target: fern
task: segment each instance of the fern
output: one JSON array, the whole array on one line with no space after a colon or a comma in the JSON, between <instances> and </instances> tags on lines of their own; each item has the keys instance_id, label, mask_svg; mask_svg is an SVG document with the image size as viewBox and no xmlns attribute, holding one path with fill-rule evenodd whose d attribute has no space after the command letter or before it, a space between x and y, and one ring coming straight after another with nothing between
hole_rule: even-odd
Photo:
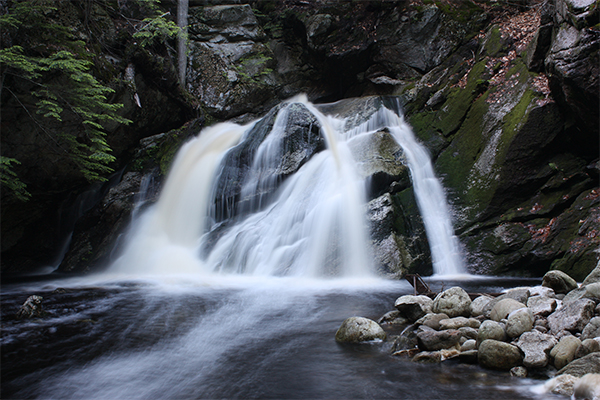
<instances>
[{"instance_id":1,"label":"fern","mask_svg":"<svg viewBox=\"0 0 600 400\"><path fill-rule=\"evenodd\" d=\"M12 169L10 164L20 164L20 162L13 158L11 158L0 156L0 180L2 185L10 190L13 195L18 199L22 201L27 201L32 195L26 190L26 184L19 180L17 175Z\"/></svg>"}]
</instances>

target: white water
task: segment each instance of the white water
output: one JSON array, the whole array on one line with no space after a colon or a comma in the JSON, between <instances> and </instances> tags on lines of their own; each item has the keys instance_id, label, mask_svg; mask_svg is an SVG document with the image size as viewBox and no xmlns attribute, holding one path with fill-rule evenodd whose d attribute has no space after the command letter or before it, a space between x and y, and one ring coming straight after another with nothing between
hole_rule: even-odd
<instances>
[{"instance_id":1,"label":"white water","mask_svg":"<svg viewBox=\"0 0 600 400\"><path fill-rule=\"evenodd\" d=\"M365 212L366 196L364 179L358 175L347 141L359 134L370 134L386 126L404 150L409 163L416 195L431 247L434 271L437 275L458 274L463 272L458 243L454 235L442 188L434 174L427 152L414 138L409 126L393 112L382 106L364 125L346 131L345 120L324 115L304 98L300 97L290 101L302 103L317 117L328 148L316 154L278 188L273 201L260 209L262 191L273 184L272 172L282 155L281 142L287 123L288 107L283 105L271 131L257 150L242 188L242 198L256 194L259 210L230 224L207 253L200 252L210 234L204 231L208 224L209 200L214 195L213 180L226 151L243 139L252 125L220 124L205 130L183 148L177 156L158 203L138 221L132 230L128 247L122 257L111 267L111 271L129 273L162 273L239 274L259 276L288 276L313 278L332 277L373 277Z\"/></svg>"}]
</instances>

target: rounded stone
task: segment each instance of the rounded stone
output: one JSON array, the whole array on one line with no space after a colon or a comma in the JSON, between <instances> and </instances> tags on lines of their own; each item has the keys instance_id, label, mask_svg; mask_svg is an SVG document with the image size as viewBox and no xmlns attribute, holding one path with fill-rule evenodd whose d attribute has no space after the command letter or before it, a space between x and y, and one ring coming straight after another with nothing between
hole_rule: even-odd
<instances>
[{"instance_id":1,"label":"rounded stone","mask_svg":"<svg viewBox=\"0 0 600 400\"><path fill-rule=\"evenodd\" d=\"M480 345L478 351L478 360L481 365L486 368L504 370L509 370L514 367L522 364L523 357L519 348L511 344L491 339L486 339Z\"/></svg>"},{"instance_id":2,"label":"rounded stone","mask_svg":"<svg viewBox=\"0 0 600 400\"><path fill-rule=\"evenodd\" d=\"M575 356L576 359L581 358L591 353L598 352L600 352L600 343L597 341L593 339L584 339L586 340L582 340L581 344L576 351Z\"/></svg>"},{"instance_id":3,"label":"rounded stone","mask_svg":"<svg viewBox=\"0 0 600 400\"><path fill-rule=\"evenodd\" d=\"M422 295L416 296L410 295L406 295L400 297L396 300L394 305L397 310L401 313L401 315L413 322L424 316L432 311L432 301L429 297Z\"/></svg>"},{"instance_id":4,"label":"rounded stone","mask_svg":"<svg viewBox=\"0 0 600 400\"><path fill-rule=\"evenodd\" d=\"M441 331L429 330L418 332L417 336L419 349L420 348L427 351L433 351L450 348L459 344L462 334L457 330L445 330Z\"/></svg>"},{"instance_id":5,"label":"rounded stone","mask_svg":"<svg viewBox=\"0 0 600 400\"><path fill-rule=\"evenodd\" d=\"M543 278L542 286L548 287L553 289L555 293L563 293L565 294L578 287L577 282L567 274L561 271L557 270L551 270L546 273Z\"/></svg>"},{"instance_id":6,"label":"rounded stone","mask_svg":"<svg viewBox=\"0 0 600 400\"><path fill-rule=\"evenodd\" d=\"M550 354L554 359L554 364L557 369L561 369L574 360L576 351L581 344L581 341L577 337L569 335L562 338L558 343L551 351Z\"/></svg>"},{"instance_id":7,"label":"rounded stone","mask_svg":"<svg viewBox=\"0 0 600 400\"><path fill-rule=\"evenodd\" d=\"M468 317L470 314L471 299L464 289L457 287L453 287L438 294L433 301L432 309L434 313L445 313L451 318L462 316Z\"/></svg>"},{"instance_id":8,"label":"rounded stone","mask_svg":"<svg viewBox=\"0 0 600 400\"><path fill-rule=\"evenodd\" d=\"M600 317L593 317L585 327L582 332L581 339L582 340L588 339L592 339L596 337L600 337Z\"/></svg>"},{"instance_id":9,"label":"rounded stone","mask_svg":"<svg viewBox=\"0 0 600 400\"><path fill-rule=\"evenodd\" d=\"M480 344L486 340L491 339L498 341L502 341L506 340L506 333L504 329L500 323L489 320L485 320L481 325L478 332L477 341Z\"/></svg>"},{"instance_id":10,"label":"rounded stone","mask_svg":"<svg viewBox=\"0 0 600 400\"><path fill-rule=\"evenodd\" d=\"M449 318L448 315L442 313L440 314L429 313L431 314L428 314L416 321L416 324L419 324L427 326L433 329L438 330L440 329L440 322L441 320L445 320Z\"/></svg>"},{"instance_id":11,"label":"rounded stone","mask_svg":"<svg viewBox=\"0 0 600 400\"><path fill-rule=\"evenodd\" d=\"M516 338L520 336L525 332L533 330L534 318L533 314L530 309L526 308L522 308L511 312L508 316L507 321L506 332L510 338Z\"/></svg>"},{"instance_id":12,"label":"rounded stone","mask_svg":"<svg viewBox=\"0 0 600 400\"><path fill-rule=\"evenodd\" d=\"M473 300L471 304L470 309L471 316L476 317L483 315L484 315L487 307L486 307L493 299L492 297L485 295L481 295Z\"/></svg>"},{"instance_id":13,"label":"rounded stone","mask_svg":"<svg viewBox=\"0 0 600 400\"><path fill-rule=\"evenodd\" d=\"M496 303L492 309L490 314L490 318L495 321L498 322L506 318L513 311L526 307L524 304L513 299L509 298L504 298Z\"/></svg>"},{"instance_id":14,"label":"rounded stone","mask_svg":"<svg viewBox=\"0 0 600 400\"><path fill-rule=\"evenodd\" d=\"M336 341L343 343L357 343L376 340L386 340L386 334L379 324L372 320L362 317L350 317L342 323L335 336Z\"/></svg>"}]
</instances>

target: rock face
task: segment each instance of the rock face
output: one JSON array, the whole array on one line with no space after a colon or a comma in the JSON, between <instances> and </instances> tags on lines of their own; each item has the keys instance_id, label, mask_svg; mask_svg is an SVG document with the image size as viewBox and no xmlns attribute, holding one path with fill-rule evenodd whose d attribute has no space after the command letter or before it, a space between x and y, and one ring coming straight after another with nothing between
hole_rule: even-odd
<instances>
[{"instance_id":1,"label":"rock face","mask_svg":"<svg viewBox=\"0 0 600 400\"><path fill-rule=\"evenodd\" d=\"M143 49L135 45L131 33L116 28L128 24L111 16L143 19L128 5L113 14L111 2L99 4L92 13L102 32L90 36L78 27L86 24L82 19L72 27L92 49L100 45L93 37L100 37L119 54L99 54L95 62L103 79L121 82L114 99L124 104L123 114L135 122L128 127L108 127L108 138L123 174L114 175L112 183L97 190L97 197L80 217L86 221L64 223L67 209L76 209L76 198L92 189L84 180L74 178L78 170L47 144L25 112L3 114L10 129L2 129L2 156L20 158L23 164L14 169L35 195L26 206L2 196L2 271L26 270L58 260L65 240L74 229L77 236L62 271L92 268L111 251L132 207L129 199L114 229L95 228L110 188L119 185L136 190L129 172L147 174L134 154L140 139L176 128L199 115L212 122L231 118L243 122L266 114L279 102L304 91L311 101L324 102L370 95L392 95L401 101L405 117L432 156L437 175L441 177L455 215L458 238L466 248L467 263L475 273L541 276L550 269L564 270L580 282L597 264L599 205L597 147L598 39L595 28L598 10L589 4L561 0L523 11L509 4L483 9L475 1L419 5L408 2L343 2L334 8L327 2L252 2L191 2L189 13L189 48L186 82L179 82L167 44ZM381 130L370 143L357 142L370 166L359 170L370 178L369 213L373 245L382 274L397 278L408 272L431 273L431 255L407 169L394 162L404 156L390 145L389 134ZM506 29L507 22L518 16L532 17L540 26ZM305 154L293 153L280 166L286 170L302 162L315 147ZM71 3L63 2L57 13L80 16ZM159 149L173 149L173 143L162 143ZM5 107L21 108L3 98ZM175 15L174 10L165 9L165 15Z\"/></svg>"},{"instance_id":2,"label":"rock face","mask_svg":"<svg viewBox=\"0 0 600 400\"><path fill-rule=\"evenodd\" d=\"M343 343L357 343L375 340L386 340L386 333L376 322L366 318L360 317L350 317L344 321L336 333L335 337L336 341Z\"/></svg>"}]
</instances>

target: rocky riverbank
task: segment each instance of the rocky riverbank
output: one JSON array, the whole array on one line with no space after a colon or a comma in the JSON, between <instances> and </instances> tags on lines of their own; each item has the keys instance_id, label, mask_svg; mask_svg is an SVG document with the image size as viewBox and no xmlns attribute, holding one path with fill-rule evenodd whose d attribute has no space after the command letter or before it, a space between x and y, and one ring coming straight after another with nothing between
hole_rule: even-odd
<instances>
[{"instance_id":1,"label":"rocky riverbank","mask_svg":"<svg viewBox=\"0 0 600 400\"><path fill-rule=\"evenodd\" d=\"M361 317L354 317L345 321L336 334L336 341L357 343L369 340L386 340L385 330L404 326L401 335L387 335L393 356L408 357L414 362L437 363L452 359L465 363L478 364L485 368L509 371L512 375L521 377L550 378L544 389L556 394L572 395L580 381L581 390L588 380L591 390L600 382L600 293L600 263L579 286L569 275L559 271L550 271L545 275L541 286L513 288L498 296L485 295L470 295L460 287L452 287L432 297L424 295L404 295L395 300L395 310L388 312L377 323ZM588 396L596 399L600 392Z\"/></svg>"}]
</instances>

